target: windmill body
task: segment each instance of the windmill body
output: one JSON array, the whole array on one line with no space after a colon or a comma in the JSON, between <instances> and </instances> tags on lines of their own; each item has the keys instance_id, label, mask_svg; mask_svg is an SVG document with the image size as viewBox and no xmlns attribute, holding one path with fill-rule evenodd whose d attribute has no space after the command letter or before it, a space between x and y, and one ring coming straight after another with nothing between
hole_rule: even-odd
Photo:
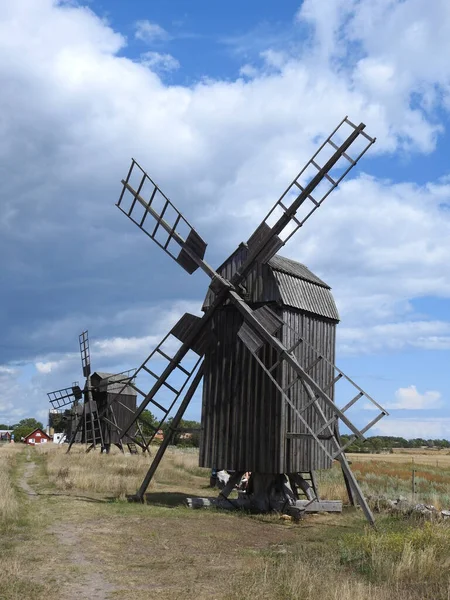
<instances>
[{"instance_id":1,"label":"windmill body","mask_svg":"<svg viewBox=\"0 0 450 600\"><path fill-rule=\"evenodd\" d=\"M74 443L85 443L88 451L99 446L102 451L109 452L111 444L115 444L123 451L123 442L130 444L130 437L117 434L136 410L136 391L128 385L135 373L135 369L116 374L97 372L91 373L91 365L88 332L84 331L79 337L82 370L85 381L83 390L76 381L71 387L58 390L47 394L53 409L51 412L59 412L63 410L66 423L65 433L69 443L69 451ZM136 429L140 430L138 425L133 424L130 430L130 435L136 435Z\"/></svg>"},{"instance_id":2,"label":"windmill body","mask_svg":"<svg viewBox=\"0 0 450 600\"><path fill-rule=\"evenodd\" d=\"M117 428L112 425L114 418L119 427L123 427L124 423L129 419L129 415L134 413L137 407L136 402L137 395L135 390L130 386L123 387L123 379L122 375L100 372L95 372L91 375L92 395L97 410L100 415L104 413L109 418L101 420L102 436L106 450L111 444L120 445L121 441ZM111 405L107 409L109 401L114 397L115 398L113 414L111 412ZM137 427L133 427L130 431L131 436L135 436Z\"/></svg>"},{"instance_id":3,"label":"windmill body","mask_svg":"<svg viewBox=\"0 0 450 600\"><path fill-rule=\"evenodd\" d=\"M202 434L200 450L200 466L235 471L281 474L308 472L332 467L330 458L308 433L293 409L285 405L281 394L274 384L266 377L263 369L238 335L243 323L243 316L233 306L225 305L215 312L210 327L211 336L214 340L205 354L202 412ZM288 348L292 345L292 334L299 332L327 361L319 360L309 373L321 387L325 388L333 379L332 365L335 361L335 332L339 317L330 288L302 264L276 255L265 265L259 265L249 274L244 283L247 303L253 310L267 305L279 316L283 323L277 335ZM248 256L247 244L242 244L237 250L217 271L229 281ZM298 379L289 391L290 398L300 411L309 403L309 397ZM293 370L280 365L273 373L281 388L286 388L294 378ZM307 365L314 362L313 353L304 343L293 350L300 363ZM261 351L263 360L268 368L275 362L274 351L266 344ZM316 430L319 426L319 418L312 407L305 414L307 420ZM204 309L208 308L212 300L211 291L205 300ZM330 408L323 406L326 416L331 417ZM330 442L323 441L331 453ZM327 392L333 398L333 386ZM304 436L290 437L294 432Z\"/></svg>"},{"instance_id":4,"label":"windmill body","mask_svg":"<svg viewBox=\"0 0 450 600\"><path fill-rule=\"evenodd\" d=\"M134 415L120 433L121 437L127 436L146 408L157 408L162 414L161 424L175 410L168 434L159 448L136 496L141 502L171 439L203 378L203 438L200 456L200 464L213 468L225 468L236 471L220 494L230 507L233 503L228 496L244 471L252 470L245 506L279 510L296 504L296 491L306 487L300 471L320 468L329 467L335 458L340 463L351 499L360 504L368 521L373 524L373 516L345 457L345 448L356 439L364 439L364 434L386 414L385 410L334 364L336 325L339 318L329 287L301 264L280 257L276 254L308 220L376 140L365 133L363 123L356 125L345 117L290 184L249 239L216 272L204 259L207 244L150 177L133 158L117 205L122 212L189 274L199 268L211 279L202 317L185 314L137 369L136 377L143 375L151 378L151 384L139 387L129 381L140 397L140 403ZM351 436L344 444L339 435L339 424L347 428ZM361 407L372 407L369 423L360 415ZM360 399L356 425L351 415ZM344 394L334 386L344 384ZM194 352L198 361L188 358Z\"/></svg>"}]
</instances>

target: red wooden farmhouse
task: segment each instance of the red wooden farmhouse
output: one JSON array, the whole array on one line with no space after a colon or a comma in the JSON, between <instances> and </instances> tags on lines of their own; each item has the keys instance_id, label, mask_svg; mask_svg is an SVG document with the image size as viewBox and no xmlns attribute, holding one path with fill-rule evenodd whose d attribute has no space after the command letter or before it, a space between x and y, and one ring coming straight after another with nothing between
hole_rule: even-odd
<instances>
[{"instance_id":1,"label":"red wooden farmhouse","mask_svg":"<svg viewBox=\"0 0 450 600\"><path fill-rule=\"evenodd\" d=\"M25 437L24 440L25 443L31 445L36 445L46 443L52 439L48 436L42 429L38 428L32 432Z\"/></svg>"}]
</instances>

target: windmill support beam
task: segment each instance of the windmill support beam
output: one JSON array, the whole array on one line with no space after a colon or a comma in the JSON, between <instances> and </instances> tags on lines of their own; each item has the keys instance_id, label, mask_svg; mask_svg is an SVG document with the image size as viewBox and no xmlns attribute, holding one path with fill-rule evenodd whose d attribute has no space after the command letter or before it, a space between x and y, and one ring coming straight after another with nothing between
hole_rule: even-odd
<instances>
[{"instance_id":1,"label":"windmill support beam","mask_svg":"<svg viewBox=\"0 0 450 600\"><path fill-rule=\"evenodd\" d=\"M69 443L68 449L67 449L66 453L69 453L73 444L75 443L75 441L77 434L81 431L83 424L83 417L80 417L74 432L73 431L72 437Z\"/></svg>"},{"instance_id":2,"label":"windmill support beam","mask_svg":"<svg viewBox=\"0 0 450 600\"><path fill-rule=\"evenodd\" d=\"M354 475L349 466L346 456L341 450L335 431L329 425L328 429L331 436L331 442L335 447L337 454L337 459L340 463L346 484L351 488L353 494L349 498L352 502L356 498L367 520L371 526L375 527L375 521L371 510ZM322 418L326 421L326 417L320 404L316 402L314 405L315 410L319 413ZM307 384L305 384L305 388L309 396L314 398L314 394Z\"/></svg>"},{"instance_id":3,"label":"windmill support beam","mask_svg":"<svg viewBox=\"0 0 450 600\"><path fill-rule=\"evenodd\" d=\"M192 398L203 377L203 362L193 379L189 388L185 395L179 408L173 419L169 430L159 448L143 481L136 495L133 499L139 502L143 502L145 493L164 455L166 450L169 445Z\"/></svg>"}]
</instances>

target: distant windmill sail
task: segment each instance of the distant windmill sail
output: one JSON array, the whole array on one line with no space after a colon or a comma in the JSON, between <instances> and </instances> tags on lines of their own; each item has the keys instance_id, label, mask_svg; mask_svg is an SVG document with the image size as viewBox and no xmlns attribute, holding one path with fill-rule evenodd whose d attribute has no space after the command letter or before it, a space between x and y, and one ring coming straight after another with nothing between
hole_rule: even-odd
<instances>
[{"instance_id":1,"label":"distant windmill sail","mask_svg":"<svg viewBox=\"0 0 450 600\"><path fill-rule=\"evenodd\" d=\"M86 330L79 335L79 341L82 369L85 380L83 390L76 381L69 387L47 393L54 412L66 411L66 432L69 443L68 452L72 447L74 443L85 443L88 451L99 447L104 451L109 451L111 443L115 444L123 451L123 442L135 448L135 442L145 451L148 445L146 437L142 433L141 423L133 424L133 440L119 436L119 432L123 427L126 420L136 412L136 393L131 388L127 388L128 383L134 379L136 369L129 370L118 374L104 373L91 373L91 361L88 331ZM119 388L126 392L119 395L115 394ZM113 395L115 401L109 402ZM84 396L84 402L80 403Z\"/></svg>"}]
</instances>

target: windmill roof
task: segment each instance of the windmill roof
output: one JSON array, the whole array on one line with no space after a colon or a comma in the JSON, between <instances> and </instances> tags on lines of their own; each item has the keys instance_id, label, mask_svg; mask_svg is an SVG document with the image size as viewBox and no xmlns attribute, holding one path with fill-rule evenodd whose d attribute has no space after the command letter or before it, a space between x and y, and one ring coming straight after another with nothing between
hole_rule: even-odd
<instances>
[{"instance_id":1,"label":"windmill roof","mask_svg":"<svg viewBox=\"0 0 450 600\"><path fill-rule=\"evenodd\" d=\"M329 285L317 276L303 264L279 255L274 255L266 265L256 265L243 282L250 296L249 301L253 303L262 303L273 302L339 322L339 314ZM218 272L227 279L230 280L246 259L248 254L248 248L246 244L241 244L231 256L218 268ZM202 309L206 308L212 303L212 293L209 289Z\"/></svg>"},{"instance_id":2,"label":"windmill roof","mask_svg":"<svg viewBox=\"0 0 450 600\"><path fill-rule=\"evenodd\" d=\"M109 393L120 393L124 395L137 395L135 390L129 385L122 389L125 383L124 378L124 374L120 373L116 374L96 371L91 377L97 377L99 380L99 387L100 391L106 391Z\"/></svg>"},{"instance_id":3,"label":"windmill roof","mask_svg":"<svg viewBox=\"0 0 450 600\"><path fill-rule=\"evenodd\" d=\"M279 255L273 256L268 263L273 270L285 273L294 277L308 281L331 290L330 286L309 270L304 264Z\"/></svg>"},{"instance_id":4,"label":"windmill roof","mask_svg":"<svg viewBox=\"0 0 450 600\"><path fill-rule=\"evenodd\" d=\"M50 440L51 439L49 435L44 431L40 428L37 428L23 438L26 440L32 436L36 433L39 432L48 439Z\"/></svg>"}]
</instances>

